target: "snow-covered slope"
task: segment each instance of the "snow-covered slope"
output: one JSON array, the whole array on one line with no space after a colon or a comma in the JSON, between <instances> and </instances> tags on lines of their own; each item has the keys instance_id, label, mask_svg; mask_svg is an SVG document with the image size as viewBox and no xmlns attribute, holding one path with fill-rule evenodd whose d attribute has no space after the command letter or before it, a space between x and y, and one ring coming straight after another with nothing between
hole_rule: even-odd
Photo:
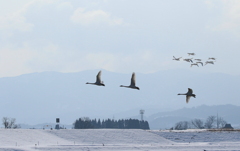
<instances>
[{"instance_id":1,"label":"snow-covered slope","mask_svg":"<svg viewBox=\"0 0 240 151\"><path fill-rule=\"evenodd\" d=\"M34 148L47 148L50 146L67 146L86 145L95 146L120 145L122 146L136 144L134 145L159 144L171 144L172 142L158 135L142 130L137 130L133 129L131 130L109 129L102 129L96 130L98 129L78 130L54 130L20 129L0 129L0 137L1 135L0 144L0 149L13 148L23 149L24 150Z\"/></svg>"},{"instance_id":2,"label":"snow-covered slope","mask_svg":"<svg viewBox=\"0 0 240 151\"><path fill-rule=\"evenodd\" d=\"M129 144L151 144L155 143L160 144L165 144L172 143L172 142L160 136L156 135L153 134L143 130L131 129L133 130L115 129L86 129L82 130L64 130L56 131L58 130L49 131L45 131L48 133L54 136L56 136L60 138L65 139L69 141L74 142L78 144Z\"/></svg>"},{"instance_id":3,"label":"snow-covered slope","mask_svg":"<svg viewBox=\"0 0 240 151\"><path fill-rule=\"evenodd\" d=\"M49 130L42 130L24 129L0 129L0 133L1 139L0 144L1 148L3 146L13 147L14 146L35 146L35 144L40 145L44 144L45 145L50 145L57 144L57 142L61 142L65 144L69 144L70 142L67 140L51 134L51 133L46 132Z\"/></svg>"},{"instance_id":4,"label":"snow-covered slope","mask_svg":"<svg viewBox=\"0 0 240 151\"><path fill-rule=\"evenodd\" d=\"M214 142L240 142L240 132L238 131L209 131L205 129L197 130L191 129L193 130L168 130L158 131L154 130L149 132L151 132L165 138L173 141L176 142L182 143L187 142L187 143L189 142L193 143L194 142L209 142L207 143Z\"/></svg>"},{"instance_id":5,"label":"snow-covered slope","mask_svg":"<svg viewBox=\"0 0 240 151\"><path fill-rule=\"evenodd\" d=\"M186 151L184 150L192 151L215 150L232 150L236 151L240 149L240 132L223 132L195 131L150 131L130 129L126 130L120 129L107 129L63 130L18 129L12 130L0 129L0 151L34 151L38 150L45 151L77 151L81 150L88 151L111 151L115 150L134 151L142 150L155 151Z\"/></svg>"}]
</instances>

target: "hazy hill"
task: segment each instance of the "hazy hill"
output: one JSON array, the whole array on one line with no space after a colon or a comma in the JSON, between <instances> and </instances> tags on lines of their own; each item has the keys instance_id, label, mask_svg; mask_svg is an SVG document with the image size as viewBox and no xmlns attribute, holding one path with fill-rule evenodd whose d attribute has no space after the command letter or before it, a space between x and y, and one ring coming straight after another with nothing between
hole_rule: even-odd
<instances>
[{"instance_id":1,"label":"hazy hill","mask_svg":"<svg viewBox=\"0 0 240 151\"><path fill-rule=\"evenodd\" d=\"M151 127L151 129L163 129L167 128L168 129L174 126L177 122L182 121L189 121L197 118L202 120L205 121L207 117L212 115L221 117L226 121L231 124L235 127L239 127L240 125L240 119L238 115L240 115L240 106L228 105L219 105L211 106L201 105L201 106L189 108L183 108L178 110L166 112L160 112L152 115L147 118Z\"/></svg>"},{"instance_id":2,"label":"hazy hill","mask_svg":"<svg viewBox=\"0 0 240 151\"><path fill-rule=\"evenodd\" d=\"M128 117L138 114L140 109L146 109L145 117L147 117L154 113L176 110L184 107L189 108L204 105L215 105L228 104L239 105L240 96L238 91L240 86L240 76L235 76L218 73L210 74L180 70L176 70L160 71L156 73L146 74L136 73L137 86L140 86L140 91L118 87L121 85L129 85L132 73L126 74L115 73L103 70L102 73L102 79L106 86L102 87L84 84L87 82L95 82L96 75L99 70L86 71L74 73L68 73L48 72L27 74L15 77L10 77L0 78L0 116L13 117L17 119L17 123L32 124L36 124L50 122L55 122L55 118L59 117L61 123L68 124L72 124L77 118L86 116L90 118L114 118L116 119ZM187 105L185 101L185 96L179 96L176 94L187 92L188 87L192 88L197 98L192 98Z\"/></svg>"}]
</instances>

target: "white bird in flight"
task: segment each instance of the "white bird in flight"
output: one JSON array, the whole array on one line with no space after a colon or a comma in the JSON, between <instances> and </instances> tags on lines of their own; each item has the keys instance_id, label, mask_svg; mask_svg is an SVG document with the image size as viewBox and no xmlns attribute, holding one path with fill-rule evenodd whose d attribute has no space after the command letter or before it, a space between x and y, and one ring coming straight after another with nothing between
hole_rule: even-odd
<instances>
[{"instance_id":1,"label":"white bird in flight","mask_svg":"<svg viewBox=\"0 0 240 151\"><path fill-rule=\"evenodd\" d=\"M183 59L184 61L191 62L193 63L192 58L190 59Z\"/></svg>"},{"instance_id":2,"label":"white bird in flight","mask_svg":"<svg viewBox=\"0 0 240 151\"><path fill-rule=\"evenodd\" d=\"M203 67L203 62L196 62L198 65L200 63Z\"/></svg>"},{"instance_id":3,"label":"white bird in flight","mask_svg":"<svg viewBox=\"0 0 240 151\"><path fill-rule=\"evenodd\" d=\"M194 66L194 65L199 67L197 63L194 63L190 65L192 66L190 67Z\"/></svg>"},{"instance_id":4,"label":"white bird in flight","mask_svg":"<svg viewBox=\"0 0 240 151\"><path fill-rule=\"evenodd\" d=\"M101 81L101 71L99 71L96 77L96 82L95 83L91 83L87 82L86 84L91 84L99 86L105 86L103 83L103 81Z\"/></svg>"},{"instance_id":5,"label":"white bird in flight","mask_svg":"<svg viewBox=\"0 0 240 151\"><path fill-rule=\"evenodd\" d=\"M140 90L139 87L136 86L135 73L134 72L132 73L131 82L129 86L120 85L120 87L124 87L129 88L136 89Z\"/></svg>"},{"instance_id":6,"label":"white bird in flight","mask_svg":"<svg viewBox=\"0 0 240 151\"><path fill-rule=\"evenodd\" d=\"M195 53L188 53L189 57L191 55L195 55Z\"/></svg>"},{"instance_id":7,"label":"white bird in flight","mask_svg":"<svg viewBox=\"0 0 240 151\"><path fill-rule=\"evenodd\" d=\"M214 64L214 62L212 61L207 61L206 60L205 65L208 64Z\"/></svg>"},{"instance_id":8,"label":"white bird in flight","mask_svg":"<svg viewBox=\"0 0 240 151\"><path fill-rule=\"evenodd\" d=\"M212 58L214 57L207 59L209 60L216 60L216 58Z\"/></svg>"},{"instance_id":9,"label":"white bird in flight","mask_svg":"<svg viewBox=\"0 0 240 151\"><path fill-rule=\"evenodd\" d=\"M173 56L173 60L180 61L180 59L183 57L176 58Z\"/></svg>"},{"instance_id":10,"label":"white bird in flight","mask_svg":"<svg viewBox=\"0 0 240 151\"><path fill-rule=\"evenodd\" d=\"M194 97L195 99L196 95L194 93L193 95L193 90L190 88L188 88L188 92L183 94L178 93L180 94L177 95L186 95L186 103L188 103L190 99L190 97Z\"/></svg>"}]
</instances>

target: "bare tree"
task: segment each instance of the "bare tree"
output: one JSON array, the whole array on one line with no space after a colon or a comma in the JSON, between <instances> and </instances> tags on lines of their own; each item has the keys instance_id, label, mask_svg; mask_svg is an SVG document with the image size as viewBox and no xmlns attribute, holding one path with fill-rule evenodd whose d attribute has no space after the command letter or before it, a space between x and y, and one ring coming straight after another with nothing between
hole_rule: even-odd
<instances>
[{"instance_id":1,"label":"bare tree","mask_svg":"<svg viewBox=\"0 0 240 151\"><path fill-rule=\"evenodd\" d=\"M228 123L221 117L217 119L217 123L219 124L219 128L221 128L226 127L224 126Z\"/></svg>"},{"instance_id":2,"label":"bare tree","mask_svg":"<svg viewBox=\"0 0 240 151\"><path fill-rule=\"evenodd\" d=\"M186 121L181 121L177 123L176 122L174 129L177 130L185 130L189 128L190 128L190 123Z\"/></svg>"},{"instance_id":3,"label":"bare tree","mask_svg":"<svg viewBox=\"0 0 240 151\"><path fill-rule=\"evenodd\" d=\"M9 128L13 128L17 125L15 125L16 119L14 118L10 118L9 121Z\"/></svg>"},{"instance_id":4,"label":"bare tree","mask_svg":"<svg viewBox=\"0 0 240 151\"><path fill-rule=\"evenodd\" d=\"M20 128L20 126L15 124L16 120L17 119L13 118L3 117L2 120L2 124L3 124L5 129L13 129Z\"/></svg>"},{"instance_id":5,"label":"bare tree","mask_svg":"<svg viewBox=\"0 0 240 151\"><path fill-rule=\"evenodd\" d=\"M205 124L205 128L211 129L214 128L214 124L216 123L216 116L209 116L206 121Z\"/></svg>"},{"instance_id":6,"label":"bare tree","mask_svg":"<svg viewBox=\"0 0 240 151\"><path fill-rule=\"evenodd\" d=\"M222 128L228 123L221 117L213 116L209 116L206 120L204 124L203 120L199 119L195 119L188 122L189 121L181 121L175 124L174 129L177 130L183 130L191 128L196 128L201 129L205 128L210 129L217 127Z\"/></svg>"},{"instance_id":7,"label":"bare tree","mask_svg":"<svg viewBox=\"0 0 240 151\"><path fill-rule=\"evenodd\" d=\"M178 122L177 124L176 122L174 129L177 130L182 130L183 128L182 122Z\"/></svg>"},{"instance_id":8,"label":"bare tree","mask_svg":"<svg viewBox=\"0 0 240 151\"><path fill-rule=\"evenodd\" d=\"M5 117L3 117L2 120L2 124L3 124L5 129L7 129L9 124L8 120L9 122L9 118Z\"/></svg>"},{"instance_id":9,"label":"bare tree","mask_svg":"<svg viewBox=\"0 0 240 151\"><path fill-rule=\"evenodd\" d=\"M191 121L192 124L195 128L202 129L204 128L204 122L200 119L195 119Z\"/></svg>"}]
</instances>

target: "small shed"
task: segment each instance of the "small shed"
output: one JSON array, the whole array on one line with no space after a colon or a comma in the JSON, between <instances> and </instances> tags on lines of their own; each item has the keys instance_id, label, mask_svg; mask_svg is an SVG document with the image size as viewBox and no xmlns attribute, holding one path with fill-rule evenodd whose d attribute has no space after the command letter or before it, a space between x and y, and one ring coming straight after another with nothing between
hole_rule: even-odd
<instances>
[{"instance_id":1,"label":"small shed","mask_svg":"<svg viewBox=\"0 0 240 151\"><path fill-rule=\"evenodd\" d=\"M232 124L224 124L226 125L222 128L225 129L232 129L234 128L230 125Z\"/></svg>"}]
</instances>

